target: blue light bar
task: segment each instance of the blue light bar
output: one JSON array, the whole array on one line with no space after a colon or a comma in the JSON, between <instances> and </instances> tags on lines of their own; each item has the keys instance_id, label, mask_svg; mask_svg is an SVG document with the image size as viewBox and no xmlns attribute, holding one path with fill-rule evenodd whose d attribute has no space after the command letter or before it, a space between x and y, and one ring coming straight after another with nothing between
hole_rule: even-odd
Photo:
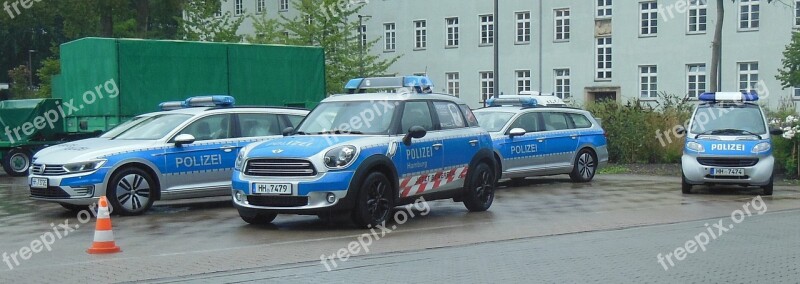
<instances>
[{"instance_id":1,"label":"blue light bar","mask_svg":"<svg viewBox=\"0 0 800 284\"><path fill-rule=\"evenodd\" d=\"M159 108L163 111L164 111L174 110L183 108L187 107L185 101L172 101L170 102L164 102L159 104Z\"/></svg>"},{"instance_id":2,"label":"blue light bar","mask_svg":"<svg viewBox=\"0 0 800 284\"><path fill-rule=\"evenodd\" d=\"M411 88L418 93L431 93L434 85L432 81L427 76L405 76L403 77L386 77L364 78L358 78L350 80L345 86L346 91L349 93L362 93L369 89L386 89Z\"/></svg>"},{"instance_id":3,"label":"blue light bar","mask_svg":"<svg viewBox=\"0 0 800 284\"><path fill-rule=\"evenodd\" d=\"M229 107L235 105L235 100L232 96L220 95L215 95L213 96L202 96L192 97L185 100L186 107Z\"/></svg>"},{"instance_id":4,"label":"blue light bar","mask_svg":"<svg viewBox=\"0 0 800 284\"><path fill-rule=\"evenodd\" d=\"M500 98L496 97L487 100L487 106L491 107L508 106L535 107L539 105L537 99L531 96L519 95L507 95Z\"/></svg>"},{"instance_id":5,"label":"blue light bar","mask_svg":"<svg viewBox=\"0 0 800 284\"><path fill-rule=\"evenodd\" d=\"M708 92L701 94L698 98L700 101L709 102L727 101L732 102L754 102L759 100L758 94L754 91L748 93L742 92L715 92L717 93Z\"/></svg>"}]
</instances>

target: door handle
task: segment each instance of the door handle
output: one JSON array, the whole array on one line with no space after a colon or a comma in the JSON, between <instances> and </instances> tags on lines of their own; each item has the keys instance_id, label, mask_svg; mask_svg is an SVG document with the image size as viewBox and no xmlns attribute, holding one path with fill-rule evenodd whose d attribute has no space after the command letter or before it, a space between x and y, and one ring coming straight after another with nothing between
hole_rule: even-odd
<instances>
[{"instance_id":1,"label":"door handle","mask_svg":"<svg viewBox=\"0 0 800 284\"><path fill-rule=\"evenodd\" d=\"M569 136L574 140L575 139L577 139L578 135L577 134L573 134Z\"/></svg>"},{"instance_id":2,"label":"door handle","mask_svg":"<svg viewBox=\"0 0 800 284\"><path fill-rule=\"evenodd\" d=\"M475 146L477 145L479 141L477 140L470 140L469 143L471 146Z\"/></svg>"},{"instance_id":3,"label":"door handle","mask_svg":"<svg viewBox=\"0 0 800 284\"><path fill-rule=\"evenodd\" d=\"M238 147L236 146L224 146L219 149L223 150L225 152L230 152Z\"/></svg>"},{"instance_id":4,"label":"door handle","mask_svg":"<svg viewBox=\"0 0 800 284\"><path fill-rule=\"evenodd\" d=\"M432 145L435 150L438 150L442 148L443 146L443 144L437 143L438 144L434 144Z\"/></svg>"},{"instance_id":5,"label":"door handle","mask_svg":"<svg viewBox=\"0 0 800 284\"><path fill-rule=\"evenodd\" d=\"M545 138L539 138L536 140L540 143L544 142L545 140Z\"/></svg>"}]
</instances>

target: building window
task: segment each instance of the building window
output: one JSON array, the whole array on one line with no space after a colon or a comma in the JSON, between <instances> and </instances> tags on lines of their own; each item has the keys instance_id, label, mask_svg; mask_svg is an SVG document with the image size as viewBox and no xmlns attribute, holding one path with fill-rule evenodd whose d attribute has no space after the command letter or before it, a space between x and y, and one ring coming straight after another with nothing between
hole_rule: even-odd
<instances>
[{"instance_id":1,"label":"building window","mask_svg":"<svg viewBox=\"0 0 800 284\"><path fill-rule=\"evenodd\" d=\"M366 47L368 43L367 38L367 26L365 25L361 25L359 29L361 44L360 46L362 47Z\"/></svg>"},{"instance_id":2,"label":"building window","mask_svg":"<svg viewBox=\"0 0 800 284\"><path fill-rule=\"evenodd\" d=\"M611 37L597 37L596 58L596 79L601 80L608 80L612 78L612 41Z\"/></svg>"},{"instance_id":3,"label":"building window","mask_svg":"<svg viewBox=\"0 0 800 284\"><path fill-rule=\"evenodd\" d=\"M481 102L485 102L485 101L494 96L494 76L493 72L480 72L480 86Z\"/></svg>"},{"instance_id":4,"label":"building window","mask_svg":"<svg viewBox=\"0 0 800 284\"><path fill-rule=\"evenodd\" d=\"M458 97L460 96L460 75L457 71L452 73L446 73L447 93L453 96Z\"/></svg>"},{"instance_id":5,"label":"building window","mask_svg":"<svg viewBox=\"0 0 800 284\"><path fill-rule=\"evenodd\" d=\"M237 16L239 16L243 14L244 12L243 4L243 0L235 0L234 3L234 14Z\"/></svg>"},{"instance_id":6,"label":"building window","mask_svg":"<svg viewBox=\"0 0 800 284\"><path fill-rule=\"evenodd\" d=\"M706 91L707 77L706 68L706 64L691 64L687 66L687 80L688 84L687 89L687 94L689 98L696 99L700 96L699 95Z\"/></svg>"},{"instance_id":7,"label":"building window","mask_svg":"<svg viewBox=\"0 0 800 284\"><path fill-rule=\"evenodd\" d=\"M288 11L289 9L289 0L279 0L279 11Z\"/></svg>"},{"instance_id":8,"label":"building window","mask_svg":"<svg viewBox=\"0 0 800 284\"><path fill-rule=\"evenodd\" d=\"M555 37L554 41L569 41L570 37L570 9L558 9L554 11L555 15L554 20L554 24L555 32L554 30Z\"/></svg>"},{"instance_id":9,"label":"building window","mask_svg":"<svg viewBox=\"0 0 800 284\"><path fill-rule=\"evenodd\" d=\"M395 23L388 23L384 24L384 31L385 51L394 51L396 48L396 30Z\"/></svg>"},{"instance_id":10,"label":"building window","mask_svg":"<svg viewBox=\"0 0 800 284\"><path fill-rule=\"evenodd\" d=\"M739 86L739 91L744 92L748 92L756 89L756 85L758 84L759 79L758 62L745 62L738 64Z\"/></svg>"},{"instance_id":11,"label":"building window","mask_svg":"<svg viewBox=\"0 0 800 284\"><path fill-rule=\"evenodd\" d=\"M214 14L214 17L218 17L216 18L222 17L223 14L222 9L222 3L218 3L217 9Z\"/></svg>"},{"instance_id":12,"label":"building window","mask_svg":"<svg viewBox=\"0 0 800 284\"><path fill-rule=\"evenodd\" d=\"M531 37L531 16L530 12L517 12L516 15L516 26L517 32L516 43L521 44L526 43L530 43Z\"/></svg>"},{"instance_id":13,"label":"building window","mask_svg":"<svg viewBox=\"0 0 800 284\"><path fill-rule=\"evenodd\" d=\"M519 94L524 91L530 91L531 89L531 71L529 70L518 70L515 72L516 74L517 90L517 94Z\"/></svg>"},{"instance_id":14,"label":"building window","mask_svg":"<svg viewBox=\"0 0 800 284\"><path fill-rule=\"evenodd\" d=\"M479 15L480 27L480 45L492 45L494 42L494 22L493 15Z\"/></svg>"},{"instance_id":15,"label":"building window","mask_svg":"<svg viewBox=\"0 0 800 284\"><path fill-rule=\"evenodd\" d=\"M650 99L658 97L657 84L657 66L639 66L640 86L640 97L643 99Z\"/></svg>"},{"instance_id":16,"label":"building window","mask_svg":"<svg viewBox=\"0 0 800 284\"><path fill-rule=\"evenodd\" d=\"M657 34L658 12L658 6L656 1L651 1L647 2L640 2L640 36L654 36Z\"/></svg>"},{"instance_id":17,"label":"building window","mask_svg":"<svg viewBox=\"0 0 800 284\"><path fill-rule=\"evenodd\" d=\"M800 0L796 0L795 3L795 27L800 27Z\"/></svg>"},{"instance_id":18,"label":"building window","mask_svg":"<svg viewBox=\"0 0 800 284\"><path fill-rule=\"evenodd\" d=\"M424 20L417 20L419 21L414 21L415 41L415 49L425 49L427 46L427 28L426 21Z\"/></svg>"},{"instance_id":19,"label":"building window","mask_svg":"<svg viewBox=\"0 0 800 284\"><path fill-rule=\"evenodd\" d=\"M707 29L707 0L691 0L689 4L688 13L688 33L705 33Z\"/></svg>"},{"instance_id":20,"label":"building window","mask_svg":"<svg viewBox=\"0 0 800 284\"><path fill-rule=\"evenodd\" d=\"M596 0L597 7L596 8L597 11L596 16L598 18L604 18L611 17L612 15L612 0Z\"/></svg>"},{"instance_id":21,"label":"building window","mask_svg":"<svg viewBox=\"0 0 800 284\"><path fill-rule=\"evenodd\" d=\"M739 12L740 16L739 21L739 30L756 30L759 28L760 8L759 4L760 0L739 0Z\"/></svg>"},{"instance_id":22,"label":"building window","mask_svg":"<svg viewBox=\"0 0 800 284\"><path fill-rule=\"evenodd\" d=\"M800 99L800 86L797 86L796 88L795 86L793 92L795 100L796 99Z\"/></svg>"},{"instance_id":23,"label":"building window","mask_svg":"<svg viewBox=\"0 0 800 284\"><path fill-rule=\"evenodd\" d=\"M555 69L555 90L554 95L564 100L569 99L571 95L570 69Z\"/></svg>"},{"instance_id":24,"label":"building window","mask_svg":"<svg viewBox=\"0 0 800 284\"><path fill-rule=\"evenodd\" d=\"M264 12L265 10L265 1L267 0L257 0L256 3L256 12L259 13L259 14Z\"/></svg>"},{"instance_id":25,"label":"building window","mask_svg":"<svg viewBox=\"0 0 800 284\"><path fill-rule=\"evenodd\" d=\"M457 47L459 44L459 19L456 17L452 18L446 18L446 47Z\"/></svg>"}]
</instances>

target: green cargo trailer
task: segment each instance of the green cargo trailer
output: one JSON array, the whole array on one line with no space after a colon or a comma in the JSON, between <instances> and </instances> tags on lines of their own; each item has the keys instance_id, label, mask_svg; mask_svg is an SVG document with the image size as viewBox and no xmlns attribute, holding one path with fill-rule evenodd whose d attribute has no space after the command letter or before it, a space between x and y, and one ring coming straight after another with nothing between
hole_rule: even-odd
<instances>
[{"instance_id":1,"label":"green cargo trailer","mask_svg":"<svg viewBox=\"0 0 800 284\"><path fill-rule=\"evenodd\" d=\"M125 39L85 38L60 45L61 73L53 78L53 99L28 110L35 117L54 109L63 115L58 128L52 133L37 132L35 139L25 138L13 142L0 139L0 157L14 157L19 167L26 166L24 171L6 171L12 175L26 175L31 155L43 146L95 135L108 130L136 115L156 111L160 102L183 100L190 96L221 94L234 96L237 105L313 107L325 97L325 77L324 54L322 48L275 45L266 45ZM30 117L20 120L10 120L11 127L31 121ZM22 161L23 154L27 160Z\"/></svg>"}]
</instances>

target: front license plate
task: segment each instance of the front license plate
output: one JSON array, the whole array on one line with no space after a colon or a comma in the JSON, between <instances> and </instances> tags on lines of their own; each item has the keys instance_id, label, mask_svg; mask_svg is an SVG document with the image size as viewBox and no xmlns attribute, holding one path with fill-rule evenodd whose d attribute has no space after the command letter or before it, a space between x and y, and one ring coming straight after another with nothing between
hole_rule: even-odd
<instances>
[{"instance_id":1,"label":"front license plate","mask_svg":"<svg viewBox=\"0 0 800 284\"><path fill-rule=\"evenodd\" d=\"M716 176L735 176L740 177L745 175L745 173L744 169L738 168L712 168L711 171L711 175Z\"/></svg>"},{"instance_id":2,"label":"front license plate","mask_svg":"<svg viewBox=\"0 0 800 284\"><path fill-rule=\"evenodd\" d=\"M253 194L268 194L287 195L291 195L293 192L292 188L292 184L275 184L257 183L253 185Z\"/></svg>"},{"instance_id":3,"label":"front license plate","mask_svg":"<svg viewBox=\"0 0 800 284\"><path fill-rule=\"evenodd\" d=\"M47 188L48 186L49 180L46 178L37 178L33 177L35 178L31 178L30 186L33 188Z\"/></svg>"}]
</instances>

